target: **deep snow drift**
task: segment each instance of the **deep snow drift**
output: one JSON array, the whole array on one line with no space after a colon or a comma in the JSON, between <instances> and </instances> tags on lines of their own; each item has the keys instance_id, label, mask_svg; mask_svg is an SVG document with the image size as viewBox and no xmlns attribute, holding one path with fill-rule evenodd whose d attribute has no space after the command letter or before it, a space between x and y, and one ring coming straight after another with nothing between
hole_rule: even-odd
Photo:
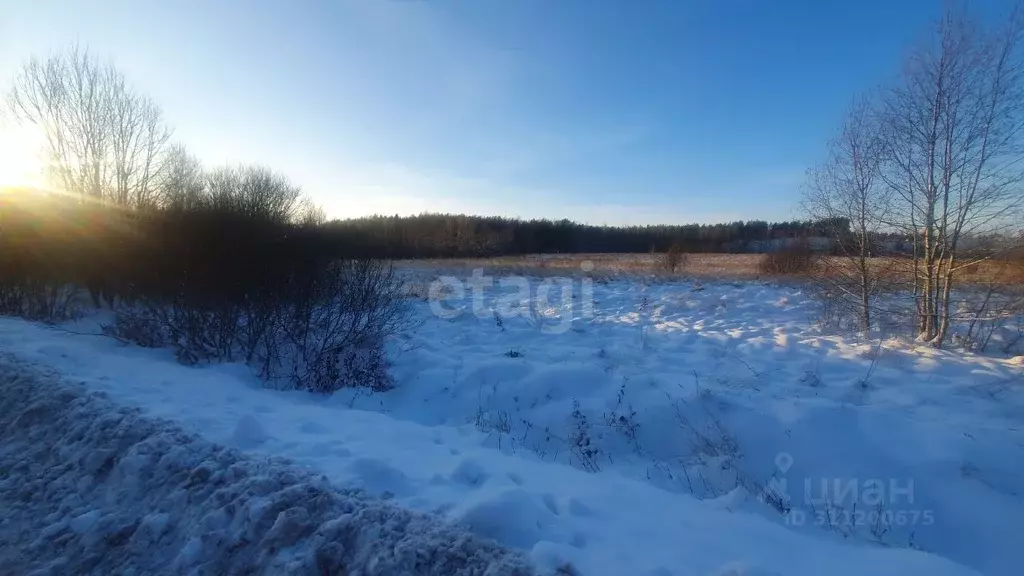
<instances>
[{"instance_id":1,"label":"deep snow drift","mask_svg":"<svg viewBox=\"0 0 1024 576\"><path fill-rule=\"evenodd\" d=\"M69 385L27 370L0 356L0 510L0 563L7 574L218 574L403 574L527 576L534 572L525 559L489 542L443 526L434 518L355 494L336 491L324 477L295 469L286 462L247 458L184 432L172 424L141 417L136 409L121 408L81 386Z\"/></svg>"},{"instance_id":2,"label":"deep snow drift","mask_svg":"<svg viewBox=\"0 0 1024 576\"><path fill-rule=\"evenodd\" d=\"M1024 516L1024 395L1020 365L1008 360L920 348L896 341L862 341L818 332L810 325L814 307L800 289L751 283L573 283L565 300L558 287L544 293L533 280L529 315L494 314L490 309L509 305L500 288L487 290L482 309L474 313L471 295L447 291L444 303L417 301L416 313L422 324L393 344L396 389L376 395L347 390L330 398L263 389L244 366L182 367L167 351L146 350L12 319L0 319L0 347L22 360L42 364L151 415L172 419L212 441L255 453L284 456L323 474L338 486L361 488L412 509L433 513L500 543L525 550L542 569L571 563L581 575L792 574L1014 574L1024 561L1018 520ZM81 321L74 332L98 332L96 326ZM593 314L582 304L592 292Z\"/></svg>"}]
</instances>

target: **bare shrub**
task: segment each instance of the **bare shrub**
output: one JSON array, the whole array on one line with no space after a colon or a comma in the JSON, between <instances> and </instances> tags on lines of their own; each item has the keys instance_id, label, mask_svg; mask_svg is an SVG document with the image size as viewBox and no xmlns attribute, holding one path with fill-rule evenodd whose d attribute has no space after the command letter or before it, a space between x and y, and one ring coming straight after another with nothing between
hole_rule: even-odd
<instances>
[{"instance_id":1,"label":"bare shrub","mask_svg":"<svg viewBox=\"0 0 1024 576\"><path fill-rule=\"evenodd\" d=\"M150 216L143 225L145 240L138 243L133 260L131 301L139 302L145 313L134 312L119 318L113 329L122 337L144 344L164 337L181 362L246 361L273 386L329 393L344 387L363 386L379 391L390 386L384 345L387 337L404 327L406 307L402 284L389 264L376 260L343 258L336 261L319 231L270 218L255 218L230 206ZM229 245L219 240L224 236L233 239Z\"/></svg>"},{"instance_id":2,"label":"bare shrub","mask_svg":"<svg viewBox=\"0 0 1024 576\"><path fill-rule=\"evenodd\" d=\"M675 273L686 268L689 262L688 254L684 252L679 244L674 244L661 256L661 268L665 271L671 273Z\"/></svg>"},{"instance_id":3,"label":"bare shrub","mask_svg":"<svg viewBox=\"0 0 1024 576\"><path fill-rule=\"evenodd\" d=\"M340 244L321 226L308 221L306 226L296 223L293 210L297 189L266 170L218 173L219 196L212 201L202 195L163 211L130 211L52 194L27 192L0 196L0 312L38 320L61 321L77 314L85 286L96 302L108 302L115 311L114 321L103 329L110 335L147 347L169 346L184 364L245 361L273 384L328 393L347 386L363 386L376 390L390 386L384 340L405 326L406 310L401 282L389 264L376 260L354 258L341 253Z\"/></svg>"},{"instance_id":4,"label":"bare shrub","mask_svg":"<svg viewBox=\"0 0 1024 576\"><path fill-rule=\"evenodd\" d=\"M996 270L997 276L1002 282L1012 285L1024 285L1024 245L1013 250L1009 251L998 260ZM1024 243L1023 239L1020 243Z\"/></svg>"},{"instance_id":5,"label":"bare shrub","mask_svg":"<svg viewBox=\"0 0 1024 576\"><path fill-rule=\"evenodd\" d=\"M392 386L385 351L385 340L407 326L408 308L402 293L402 285L391 265L377 260L364 259L335 262L319 272L296 292L289 295L283 314L276 321L258 355L261 375L272 382L285 381L289 387L323 393L331 393L345 387L365 387L374 390L384 390Z\"/></svg>"},{"instance_id":6,"label":"bare shrub","mask_svg":"<svg viewBox=\"0 0 1024 576\"><path fill-rule=\"evenodd\" d=\"M27 319L48 322L58 322L75 318L80 316L80 311L77 302L75 291L73 286L53 284L40 283L38 284L28 284L26 292L25 307L21 315Z\"/></svg>"},{"instance_id":7,"label":"bare shrub","mask_svg":"<svg viewBox=\"0 0 1024 576\"><path fill-rule=\"evenodd\" d=\"M103 327L104 333L124 341L148 348L158 348L167 345L167 336L164 331L164 324L148 308L137 307L124 307L116 311L114 322Z\"/></svg>"},{"instance_id":8,"label":"bare shrub","mask_svg":"<svg viewBox=\"0 0 1024 576\"><path fill-rule=\"evenodd\" d=\"M1018 280L1024 264L1011 255L996 262L985 279L979 279L971 289L963 291L953 316L958 322L953 331L953 339L959 346L974 352L997 352L1009 355L1017 350L1024 337L1024 288Z\"/></svg>"},{"instance_id":9,"label":"bare shrub","mask_svg":"<svg viewBox=\"0 0 1024 576\"><path fill-rule=\"evenodd\" d=\"M803 276L808 275L815 271L817 263L817 257L810 247L804 244L800 244L788 247L776 252L771 252L763 254L758 264L758 269L761 274L777 276L790 275L796 275Z\"/></svg>"},{"instance_id":10,"label":"bare shrub","mask_svg":"<svg viewBox=\"0 0 1024 576\"><path fill-rule=\"evenodd\" d=\"M570 454L577 459L581 468L586 471L594 473L601 471L597 459L601 450L592 442L592 434L586 414L582 412L578 400L574 399L571 416L572 422L568 437Z\"/></svg>"},{"instance_id":11,"label":"bare shrub","mask_svg":"<svg viewBox=\"0 0 1024 576\"><path fill-rule=\"evenodd\" d=\"M969 312L970 318L964 331L954 333L954 341L963 348L975 352L992 352L1010 355L1020 352L1024 347L1024 321L1021 316L1024 312L1024 299L1001 297L999 302L985 301Z\"/></svg>"},{"instance_id":12,"label":"bare shrub","mask_svg":"<svg viewBox=\"0 0 1024 576\"><path fill-rule=\"evenodd\" d=\"M963 268L958 272L962 275L968 277L975 277L979 275L981 263L979 262L972 262L963 266Z\"/></svg>"},{"instance_id":13,"label":"bare shrub","mask_svg":"<svg viewBox=\"0 0 1024 576\"><path fill-rule=\"evenodd\" d=\"M0 314L18 316L28 319L52 323L74 318L79 315L79 309L76 303L75 293L72 287L24 278L0 280Z\"/></svg>"},{"instance_id":14,"label":"bare shrub","mask_svg":"<svg viewBox=\"0 0 1024 576\"><path fill-rule=\"evenodd\" d=\"M213 361L232 361L236 359L239 348L239 335L242 318L240 308L228 302L207 306L196 305L195 303L179 301L167 307L163 316L166 329L178 360L187 365Z\"/></svg>"},{"instance_id":15,"label":"bare shrub","mask_svg":"<svg viewBox=\"0 0 1024 576\"><path fill-rule=\"evenodd\" d=\"M96 257L94 246L66 222L89 222L89 212L80 206L53 196L26 191L17 191L13 193L0 195L0 313L20 316L34 320L56 322L72 318L79 314L77 285L83 285L88 275L88 263ZM98 220L92 223L96 229L102 229L104 221Z\"/></svg>"}]
</instances>

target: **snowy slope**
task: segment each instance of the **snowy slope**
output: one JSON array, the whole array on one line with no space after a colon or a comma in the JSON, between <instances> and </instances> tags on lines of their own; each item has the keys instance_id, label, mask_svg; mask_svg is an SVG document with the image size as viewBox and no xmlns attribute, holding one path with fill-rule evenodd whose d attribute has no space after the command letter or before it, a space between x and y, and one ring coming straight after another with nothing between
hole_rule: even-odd
<instances>
[{"instance_id":1,"label":"snowy slope","mask_svg":"<svg viewBox=\"0 0 1024 576\"><path fill-rule=\"evenodd\" d=\"M171 423L140 416L137 410L119 407L82 386L70 385L17 364L0 354L0 479L0 571L6 574L418 574L476 576L528 576L534 572L522 556L442 525L436 519L353 493L335 491L324 477L296 470L286 462L252 459L183 432Z\"/></svg>"},{"instance_id":2,"label":"snowy slope","mask_svg":"<svg viewBox=\"0 0 1024 576\"><path fill-rule=\"evenodd\" d=\"M436 513L504 544L526 550L542 568L569 562L583 575L660 574L968 574L972 569L991 574L1014 574L1024 558L1018 543L1024 481L1024 406L1019 365L1009 361L817 334L809 325L810 304L797 287L708 283L695 292L692 285L612 282L594 287L595 317L580 315L575 298L543 309L548 315L574 310L570 329L553 335L540 327L536 316L495 320L491 314L437 318L426 301L416 304L422 325L394 345L396 389L379 395L339 394L331 398L262 389L243 366L182 367L166 352L127 347L106 338L79 335L11 319L0 319L0 347L23 360L43 364L152 415L169 418L215 442L257 453L285 456L324 474L339 486L363 488L409 508ZM74 331L96 330L82 322Z\"/></svg>"}]
</instances>

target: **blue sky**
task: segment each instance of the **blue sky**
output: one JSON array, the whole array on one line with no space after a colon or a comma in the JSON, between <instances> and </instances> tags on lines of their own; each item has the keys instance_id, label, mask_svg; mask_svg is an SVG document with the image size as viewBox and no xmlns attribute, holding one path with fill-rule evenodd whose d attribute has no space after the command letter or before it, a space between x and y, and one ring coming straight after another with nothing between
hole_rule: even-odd
<instances>
[{"instance_id":1,"label":"blue sky","mask_svg":"<svg viewBox=\"0 0 1024 576\"><path fill-rule=\"evenodd\" d=\"M179 140L208 163L263 162L289 176L333 216L440 211L560 218L615 225L794 218L805 168L817 159L854 95L898 74L901 56L939 11L939 0L833 2L805 0L450 0L222 1L178 0L169 2L0 0L0 86L5 89L22 60L79 42L103 58L113 60L132 82L160 103Z\"/></svg>"}]
</instances>

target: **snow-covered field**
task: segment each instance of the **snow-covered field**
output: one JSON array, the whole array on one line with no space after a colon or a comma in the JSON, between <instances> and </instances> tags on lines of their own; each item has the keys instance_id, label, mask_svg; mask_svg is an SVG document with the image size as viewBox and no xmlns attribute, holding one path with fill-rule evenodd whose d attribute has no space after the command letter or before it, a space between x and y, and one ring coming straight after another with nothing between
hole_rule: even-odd
<instances>
[{"instance_id":1,"label":"snow-covered field","mask_svg":"<svg viewBox=\"0 0 1024 576\"><path fill-rule=\"evenodd\" d=\"M1024 367L1016 360L920 348L895 340L862 340L823 333L813 327L814 304L798 287L753 283L607 281L589 284L577 279L562 286L529 279L530 314L511 314L508 293L524 290L522 284L485 289L482 301L449 285L443 300L413 299L417 326L391 343L395 389L376 395L350 389L329 397L264 389L244 365L183 367L166 351L137 349L97 335L96 318L59 328L0 318L0 348L18 359L49 366L68 379L108 393L113 400L177 422L209 440L256 454L284 456L323 474L340 487L361 488L404 507L429 512L529 554L543 570L571 564L580 575L833 574L1016 574L1024 561L1024 428Z\"/></svg>"}]
</instances>

